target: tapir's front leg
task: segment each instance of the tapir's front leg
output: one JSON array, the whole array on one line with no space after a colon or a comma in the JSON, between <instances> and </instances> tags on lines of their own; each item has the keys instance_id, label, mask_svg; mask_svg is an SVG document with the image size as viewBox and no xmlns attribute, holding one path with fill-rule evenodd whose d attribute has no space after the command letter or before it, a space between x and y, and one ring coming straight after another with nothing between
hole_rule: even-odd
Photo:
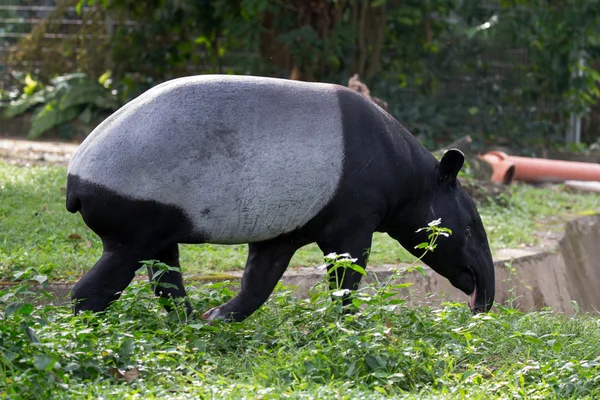
<instances>
[{"instance_id":1,"label":"tapir's front leg","mask_svg":"<svg viewBox=\"0 0 600 400\"><path fill-rule=\"evenodd\" d=\"M325 255L332 253L342 254L349 253L351 257L356 259L355 264L361 266L364 270L366 267L372 242L372 232L368 231L363 231L353 232L349 229L344 231L339 235L335 235L323 242L317 243ZM345 270L338 268L331 274L330 281L330 286L334 289L342 289L355 290L359 287L362 276L360 273L354 270ZM348 305L351 301L350 296L346 296L344 300L344 305Z\"/></svg>"},{"instance_id":2,"label":"tapir's front leg","mask_svg":"<svg viewBox=\"0 0 600 400\"><path fill-rule=\"evenodd\" d=\"M202 318L209 320L220 319L238 321L242 321L253 313L266 301L281 278L296 250L307 243L295 243L278 240L249 244L249 253L239 292L235 297L225 304L210 310L203 314Z\"/></svg>"}]
</instances>

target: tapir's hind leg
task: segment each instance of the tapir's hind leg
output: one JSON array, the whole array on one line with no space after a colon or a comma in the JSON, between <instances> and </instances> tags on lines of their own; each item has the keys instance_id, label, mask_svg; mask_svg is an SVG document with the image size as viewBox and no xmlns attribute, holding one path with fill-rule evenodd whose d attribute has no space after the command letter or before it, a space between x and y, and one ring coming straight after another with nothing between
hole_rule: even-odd
<instances>
[{"instance_id":1,"label":"tapir's hind leg","mask_svg":"<svg viewBox=\"0 0 600 400\"><path fill-rule=\"evenodd\" d=\"M248 317L266 301L283 274L296 250L306 243L295 243L277 240L273 241L249 244L249 253L239 293L227 303L203 313L202 318L209 320L219 319L241 321Z\"/></svg>"},{"instance_id":2,"label":"tapir's hind leg","mask_svg":"<svg viewBox=\"0 0 600 400\"><path fill-rule=\"evenodd\" d=\"M71 295L73 301L75 302L74 307L75 312L86 310L91 310L95 312L102 311L106 309L110 303L118 299L122 291L129 285L133 278L136 270L140 267L139 260L148 258L137 252L132 252L129 248L104 242L104 251L101 257L96 263L93 268L82 277L73 288Z\"/></svg>"},{"instance_id":3,"label":"tapir's hind leg","mask_svg":"<svg viewBox=\"0 0 600 400\"><path fill-rule=\"evenodd\" d=\"M148 267L148 271L149 279L154 283L154 293L161 298L174 298L172 299L183 298L187 295L184 286L181 271L173 271L173 270L161 272L160 268L152 267ZM156 255L156 259L170 267L180 268L178 245L174 244L165 248ZM191 304L187 300L185 303L188 314L192 312ZM166 306L167 311L171 311L171 307Z\"/></svg>"},{"instance_id":4,"label":"tapir's hind leg","mask_svg":"<svg viewBox=\"0 0 600 400\"><path fill-rule=\"evenodd\" d=\"M178 264L176 243L180 242L191 230L191 223L181 210L175 207L148 200L136 200L126 197L99 185L81 179L77 176L69 175L67 208L72 212L79 211L86 225L103 240L104 253L96 264L75 286L72 292L72 298L79 301L74 311L83 310L102 311L113 301L119 297L121 291L125 289L134 277L135 271L141 267L140 261L158 259L168 264ZM176 295L184 293L180 274L173 273L164 278L178 287L172 292L164 292Z\"/></svg>"}]
</instances>

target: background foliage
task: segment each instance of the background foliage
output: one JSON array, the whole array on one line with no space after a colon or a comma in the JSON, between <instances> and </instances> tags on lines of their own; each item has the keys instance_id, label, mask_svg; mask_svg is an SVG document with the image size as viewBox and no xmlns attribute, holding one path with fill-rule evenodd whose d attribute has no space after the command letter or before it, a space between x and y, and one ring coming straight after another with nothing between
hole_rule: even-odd
<instances>
[{"instance_id":1,"label":"background foliage","mask_svg":"<svg viewBox=\"0 0 600 400\"><path fill-rule=\"evenodd\" d=\"M96 78L110 69L121 104L157 83L176 77L199 73L227 73L263 75L345 84L350 76L357 72L376 95L390 103L390 111L427 145L470 133L479 145L490 143L511 143L516 146L562 143L570 113L584 117L584 140L591 145L600 135L598 129L586 122L599 96L600 34L600 0L567 0L559 2L535 0L294 0L285 2L272 0L135 1L131 0L59 0L58 7L19 44L10 59L13 75L22 80L28 72L44 83L58 75L79 71ZM48 36L64 28L59 21L67 17L78 17L85 23L75 26L64 39L49 41Z\"/></svg>"}]
</instances>

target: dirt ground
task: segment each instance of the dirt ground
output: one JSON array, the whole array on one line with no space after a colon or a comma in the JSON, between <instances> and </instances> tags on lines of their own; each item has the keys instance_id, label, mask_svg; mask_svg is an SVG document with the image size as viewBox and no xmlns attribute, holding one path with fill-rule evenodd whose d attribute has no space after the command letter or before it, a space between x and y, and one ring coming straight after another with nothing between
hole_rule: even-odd
<instances>
[{"instance_id":1,"label":"dirt ground","mask_svg":"<svg viewBox=\"0 0 600 400\"><path fill-rule=\"evenodd\" d=\"M17 139L8 139L2 138L0 141L0 158L7 162L16 165L26 166L46 164L66 166L75 150L79 145L75 144L56 142L35 142Z\"/></svg>"}]
</instances>

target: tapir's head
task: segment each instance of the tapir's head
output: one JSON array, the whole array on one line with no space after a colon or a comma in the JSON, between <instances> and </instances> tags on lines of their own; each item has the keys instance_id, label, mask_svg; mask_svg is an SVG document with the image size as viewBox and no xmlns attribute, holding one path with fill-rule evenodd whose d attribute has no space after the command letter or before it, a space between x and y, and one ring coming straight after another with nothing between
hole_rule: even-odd
<instances>
[{"instance_id":1,"label":"tapir's head","mask_svg":"<svg viewBox=\"0 0 600 400\"><path fill-rule=\"evenodd\" d=\"M448 228L453 232L448 237L440 236L437 241L435 250L427 252L422 260L431 268L449 280L451 284L470 296L469 305L473 313L489 311L493 303L495 291L495 278L493 262L486 233L481 219L473 201L457 180L457 175L464 163L464 154L458 150L453 149L446 152L442 159L438 164L433 177L430 177L410 213L404 213L402 220L410 230L402 229L402 234L389 233L401 242L401 244L418 257L422 255L424 250L415 248L419 243L428 242L428 234L427 230L415 231L434 220L441 219L440 226Z\"/></svg>"}]
</instances>

